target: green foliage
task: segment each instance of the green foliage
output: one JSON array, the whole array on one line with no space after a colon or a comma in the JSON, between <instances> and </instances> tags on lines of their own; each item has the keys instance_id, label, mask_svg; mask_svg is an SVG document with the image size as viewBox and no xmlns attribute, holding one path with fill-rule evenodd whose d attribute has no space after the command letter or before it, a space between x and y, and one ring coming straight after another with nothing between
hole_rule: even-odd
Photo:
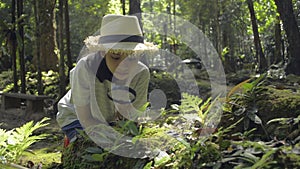
<instances>
[{"instance_id":1,"label":"green foliage","mask_svg":"<svg viewBox=\"0 0 300 169\"><path fill-rule=\"evenodd\" d=\"M118 14L123 14L122 8L122 4L120 0L110 0L109 4L108 5L108 9L107 13ZM129 3L126 3L127 5L124 6L127 8L126 12L127 10L128 12L128 4Z\"/></svg>"},{"instance_id":2,"label":"green foliage","mask_svg":"<svg viewBox=\"0 0 300 169\"><path fill-rule=\"evenodd\" d=\"M268 122L267 124L278 122L278 123L283 125L286 124L291 125L295 125L300 124L300 114L298 117L294 118L279 118L273 119L269 121Z\"/></svg>"},{"instance_id":3,"label":"green foliage","mask_svg":"<svg viewBox=\"0 0 300 169\"><path fill-rule=\"evenodd\" d=\"M198 140L199 135L199 127L204 125L206 118L205 118L214 102L209 99L203 102L201 98L184 93L182 101L182 105L178 106L176 110L170 110L170 112L164 112L164 116L163 116L155 122L139 124L126 120L118 122L114 129L119 132L126 135L133 136L132 142L136 143L138 139L140 144L145 139L151 139L151 144L146 142L148 148L155 150L157 152L157 156L153 157L152 161L145 164L145 169L151 165L152 165L156 168L167 168L172 166L172 168L179 168L188 166L191 167L197 159L200 165L199 159L194 157L201 152L201 161L213 161L220 158L218 151L218 147L215 143L207 142L205 147L202 143L206 137ZM93 154L84 158L94 161L106 162L109 154L106 152L96 152L94 148L89 148L86 150ZM200 118L203 125L197 126L197 122L191 122L189 117L185 115L192 114L199 120ZM177 115L176 111L185 111L181 117ZM172 122L167 122L172 116L174 117ZM194 128L193 125L196 125Z\"/></svg>"},{"instance_id":4,"label":"green foliage","mask_svg":"<svg viewBox=\"0 0 300 169\"><path fill-rule=\"evenodd\" d=\"M278 126L279 127L275 130L279 130L282 134L278 135L278 136L280 139L283 135L283 138L289 140L293 142L297 142L297 139L300 139L299 135L300 133L300 115L296 116L298 117L284 118L276 118L271 120L267 122L267 125L274 124L274 122L276 126Z\"/></svg>"},{"instance_id":5,"label":"green foliage","mask_svg":"<svg viewBox=\"0 0 300 169\"><path fill-rule=\"evenodd\" d=\"M45 134L33 135L33 132L40 128L44 127L48 125L48 123L44 123L50 118L43 118L42 120L34 124L33 121L31 121L18 128L13 129L8 131L1 129L0 130L1 137L0 138L0 153L1 161L2 163L9 162L17 162L23 153L33 144L37 142L42 139L46 138L47 134Z\"/></svg>"},{"instance_id":6,"label":"green foliage","mask_svg":"<svg viewBox=\"0 0 300 169\"><path fill-rule=\"evenodd\" d=\"M12 89L10 88L14 87L10 85L13 84L13 72L11 71L2 71L0 75L0 90L4 90L6 88Z\"/></svg>"},{"instance_id":7,"label":"green foliage","mask_svg":"<svg viewBox=\"0 0 300 169\"><path fill-rule=\"evenodd\" d=\"M276 15L278 15L276 9L275 1L261 0L257 1L254 1L254 9L256 13L256 17L259 25L259 33L261 34L266 33L271 30L269 29L274 29L274 25L276 22ZM269 36L268 34L267 36Z\"/></svg>"},{"instance_id":8,"label":"green foliage","mask_svg":"<svg viewBox=\"0 0 300 169\"><path fill-rule=\"evenodd\" d=\"M51 70L47 71L49 72L42 72L43 93L54 98L57 98L59 94L59 76L58 72L55 72ZM37 79L37 72L27 72L25 77L26 81L26 89L27 93L36 95L38 94L37 87L38 84ZM0 85L0 90L1 88L3 92L9 92L13 90L13 86L12 71L3 71L0 75L1 82ZM18 82L19 86L21 84L20 79Z\"/></svg>"},{"instance_id":9,"label":"green foliage","mask_svg":"<svg viewBox=\"0 0 300 169\"><path fill-rule=\"evenodd\" d=\"M257 102L256 100L259 92L261 92L262 88L260 88L264 81L266 76L266 74L262 75L261 75L256 79L251 82L249 82L249 80L244 81L232 88L232 89L229 93L230 99L228 102L230 106L229 111L233 113L236 116L245 118L244 119L244 128L246 131L249 127L250 122L254 122L254 123L259 125L264 129L261 118L257 115L258 111L257 106ZM234 94L233 93L239 90L241 91Z\"/></svg>"},{"instance_id":10,"label":"green foliage","mask_svg":"<svg viewBox=\"0 0 300 169\"><path fill-rule=\"evenodd\" d=\"M135 136L139 134L139 131L136 123L132 121L128 120L124 121L126 120L121 120L117 122L117 124L119 128L119 132L120 132L126 135L131 135Z\"/></svg>"},{"instance_id":11,"label":"green foliage","mask_svg":"<svg viewBox=\"0 0 300 169\"><path fill-rule=\"evenodd\" d=\"M211 98L208 98L204 103L202 99L197 96L191 95L187 93L182 93L182 97L181 103L179 107L179 111L183 113L196 113L198 116L197 120L201 123L201 126L204 126L205 124L209 119L207 119L208 114L212 107L214 103L215 102L211 103ZM215 100L217 100L216 98Z\"/></svg>"},{"instance_id":12,"label":"green foliage","mask_svg":"<svg viewBox=\"0 0 300 169\"><path fill-rule=\"evenodd\" d=\"M107 12L108 14L108 10L110 7L110 1L108 0L91 0L87 1L77 0L71 0L73 1L69 1L69 6L70 22L71 48L72 49L71 53L73 54L73 58L77 58L79 53L83 46L83 42L86 37L90 36L100 29L102 18Z\"/></svg>"},{"instance_id":13,"label":"green foliage","mask_svg":"<svg viewBox=\"0 0 300 169\"><path fill-rule=\"evenodd\" d=\"M114 127L115 130L124 134L132 137L132 144L147 138L158 141L156 142L146 143L148 147L154 150L156 155L147 160L120 157L110 153L98 147L88 146L85 150L86 155L84 155L85 162L90 162L98 165L94 168L120 168L118 167L134 169L137 168L152 169L156 168L163 169L179 169L184 168L188 169L197 168L234 169L247 168L296 168L300 166L300 156L299 149L300 151L299 135L288 143L284 141L273 140L268 142L260 140L250 140L251 133L255 130L247 130L243 133L231 133L236 126L246 118L251 118L246 115L236 122L225 128L222 127L205 135L200 134L205 129L199 121L200 117L198 112L207 112L215 103L217 98L213 100L209 99L204 101L200 98L185 93L181 101L182 105L172 105L172 109L162 110L162 116L155 121L140 124L129 121L122 121ZM263 78L261 77L242 87L240 85L243 94L256 91ZM300 122L299 117L291 119L274 119L268 123L291 124L296 127ZM231 96L237 97L236 93L233 92ZM135 127L133 133L131 126ZM209 119L205 118L204 123ZM146 110L146 106L142 109ZM208 115L214 112L209 112ZM76 151L79 151L77 146ZM246 102L251 104L253 102Z\"/></svg>"},{"instance_id":14,"label":"green foliage","mask_svg":"<svg viewBox=\"0 0 300 169\"><path fill-rule=\"evenodd\" d=\"M54 98L58 98L59 94L59 73L51 70L47 72L42 72L42 77L44 93L46 95L52 96ZM34 91L34 93L37 93L37 91ZM35 75L37 75L36 73ZM36 83L35 84L36 86Z\"/></svg>"}]
</instances>

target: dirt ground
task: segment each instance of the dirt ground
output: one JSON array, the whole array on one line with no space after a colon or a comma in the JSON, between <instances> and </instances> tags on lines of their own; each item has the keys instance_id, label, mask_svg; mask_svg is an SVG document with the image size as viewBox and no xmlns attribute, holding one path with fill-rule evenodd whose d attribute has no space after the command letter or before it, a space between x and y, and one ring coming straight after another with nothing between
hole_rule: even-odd
<instances>
[{"instance_id":1,"label":"dirt ground","mask_svg":"<svg viewBox=\"0 0 300 169\"><path fill-rule=\"evenodd\" d=\"M27 122L31 121L32 119L35 123L45 117L48 117L52 119L48 121L49 125L45 128L47 129L52 128L50 129L59 131L60 129L55 119L55 115L54 113L50 114L44 113L46 112L41 112L29 113L25 110L21 108L11 108L13 109L8 109L6 110L0 109L0 123L1 128L9 130L10 129L17 127L19 127Z\"/></svg>"}]
</instances>

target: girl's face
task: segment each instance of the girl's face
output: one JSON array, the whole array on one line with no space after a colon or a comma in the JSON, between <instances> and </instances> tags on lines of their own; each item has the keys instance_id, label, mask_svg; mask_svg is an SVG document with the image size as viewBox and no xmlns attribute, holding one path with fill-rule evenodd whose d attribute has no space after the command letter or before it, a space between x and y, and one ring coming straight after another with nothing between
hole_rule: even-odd
<instances>
[{"instance_id":1,"label":"girl's face","mask_svg":"<svg viewBox=\"0 0 300 169\"><path fill-rule=\"evenodd\" d=\"M138 62L138 60L137 58L133 58L127 57L129 55L125 54L113 53L108 53L106 54L105 55L106 63L109 69L117 79L124 80L129 77L130 74L133 69L134 71L134 69Z\"/></svg>"}]
</instances>

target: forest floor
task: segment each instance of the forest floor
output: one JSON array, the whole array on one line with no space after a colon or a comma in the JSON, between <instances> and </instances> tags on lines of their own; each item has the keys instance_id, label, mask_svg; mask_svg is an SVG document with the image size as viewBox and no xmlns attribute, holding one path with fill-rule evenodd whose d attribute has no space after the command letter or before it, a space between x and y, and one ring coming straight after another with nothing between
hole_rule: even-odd
<instances>
[{"instance_id":1,"label":"forest floor","mask_svg":"<svg viewBox=\"0 0 300 169\"><path fill-rule=\"evenodd\" d=\"M41 140L35 143L24 153L22 158L18 163L18 165L26 166L28 162L33 162L36 166L41 165L43 169L46 168L53 168L53 166L57 166L61 161L61 152L63 148L63 138L64 136L62 132L55 119L55 116L44 113L33 113L31 116L25 115L25 110L18 108L13 108L15 109L0 110L0 128L7 130L9 130L20 127L30 121L33 120L35 123L39 121L44 117L48 117L51 119L47 121L48 125L39 129L34 132L36 134L40 134L44 133L49 134L46 139Z\"/></svg>"},{"instance_id":2,"label":"forest floor","mask_svg":"<svg viewBox=\"0 0 300 169\"><path fill-rule=\"evenodd\" d=\"M63 134L55 119L54 113L50 114L44 113L33 113L29 116L25 112L25 110L19 109L9 109L4 111L0 109L0 128L8 130L19 127L32 120L36 122L40 120L44 117L49 117L50 119L47 126L37 130L35 134L40 134L45 133L50 135L47 138L36 143L31 146L28 152L25 152L24 155L18 163L16 164L24 166L31 160L36 166L42 164L42 169L56 168L61 162L61 156L63 148ZM277 118L282 116L288 114L284 112L295 112L289 116L293 117L297 117L299 112L299 105L300 95L299 90L300 78L294 76L289 78L289 80L283 82L281 81L273 81L267 83L268 88L267 93L263 95L263 99L258 99L260 104L258 105L261 112L265 112L265 114L260 114L264 121L270 120L269 116L266 116L266 114L271 115L276 114ZM233 82L226 87L230 88L247 78L245 77ZM203 80L201 84L206 84L207 81ZM273 113L268 113L271 109ZM236 79L236 77L232 77L232 79ZM1 169L1 163L0 166Z\"/></svg>"}]
</instances>

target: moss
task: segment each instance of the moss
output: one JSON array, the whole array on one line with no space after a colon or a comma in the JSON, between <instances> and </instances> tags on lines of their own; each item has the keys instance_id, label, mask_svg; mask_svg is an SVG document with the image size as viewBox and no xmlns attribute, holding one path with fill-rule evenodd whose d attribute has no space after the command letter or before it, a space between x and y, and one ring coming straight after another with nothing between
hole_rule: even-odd
<instances>
[{"instance_id":1,"label":"moss","mask_svg":"<svg viewBox=\"0 0 300 169\"><path fill-rule=\"evenodd\" d=\"M256 132L253 132L254 136L257 136L262 138L269 139L269 136L273 137L277 137L279 139L283 139L287 137L293 130L293 125L278 125L278 123L273 123L267 124L270 120L278 118L296 118L300 113L300 93L295 92L295 90L286 88L278 88L273 85L269 85L260 87L252 101L253 102L242 102L238 104L250 104L242 106L248 109L258 110L256 114L260 118L262 122L262 126L251 121L247 130L252 130L250 129L256 128ZM224 112L219 126L227 127L236 122L243 117L247 118L245 113L238 116L233 114L238 110L232 109L231 112ZM240 132L244 132L244 124L242 120L230 133ZM242 98L243 100L248 98Z\"/></svg>"},{"instance_id":2,"label":"moss","mask_svg":"<svg viewBox=\"0 0 300 169\"><path fill-rule=\"evenodd\" d=\"M82 136L78 136L78 139L74 142L70 143L67 147L63 149L62 154L62 160L63 168L67 168L65 169L71 168L75 169L88 168L93 169L91 168L96 168L101 164L98 162L90 162L86 159L82 158L88 154L85 150L86 149L89 147L97 147L97 145L90 140L88 139L86 139Z\"/></svg>"},{"instance_id":3,"label":"moss","mask_svg":"<svg viewBox=\"0 0 300 169\"><path fill-rule=\"evenodd\" d=\"M300 93L293 92L292 90L286 89L281 90L270 86L266 86L264 91L265 92L261 93L258 99L257 104L259 111L258 113L264 122L268 122L270 120L275 118L296 117L300 114Z\"/></svg>"},{"instance_id":4,"label":"moss","mask_svg":"<svg viewBox=\"0 0 300 169\"><path fill-rule=\"evenodd\" d=\"M87 148L97 148L102 149L96 145L93 141L87 138L81 137L79 137L75 142L71 143L68 147L63 150L62 155L62 164L64 169L96 169L119 168L126 169L143 168L144 165L150 161L147 159L137 159L133 158L123 157L110 153L107 152L103 150L100 152L104 153L103 158L101 161L96 159L91 156L96 154L88 152L87 150Z\"/></svg>"}]
</instances>

